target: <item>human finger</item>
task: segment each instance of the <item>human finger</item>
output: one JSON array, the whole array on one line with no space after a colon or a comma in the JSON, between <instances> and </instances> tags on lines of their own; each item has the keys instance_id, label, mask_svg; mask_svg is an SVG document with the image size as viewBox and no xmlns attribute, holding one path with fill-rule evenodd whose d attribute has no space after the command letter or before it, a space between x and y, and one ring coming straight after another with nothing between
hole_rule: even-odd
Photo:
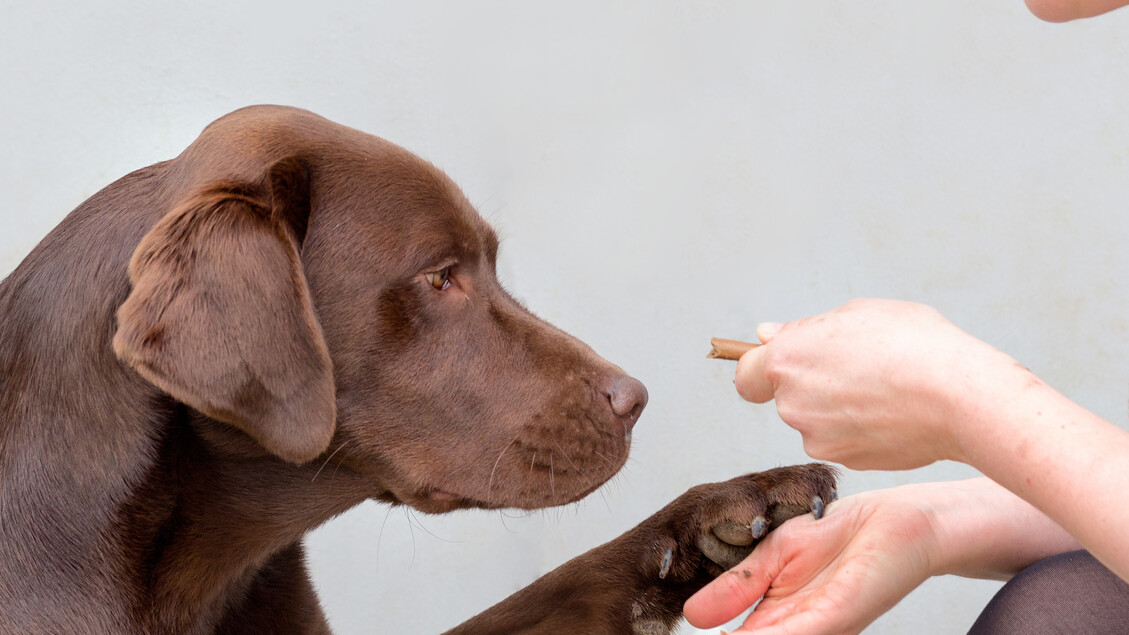
<instances>
[{"instance_id":1,"label":"human finger","mask_svg":"<svg viewBox=\"0 0 1129 635\"><path fill-rule=\"evenodd\" d=\"M742 355L738 362L734 381L738 394L745 400L756 403L765 403L774 398L775 387L769 380L765 373L765 356L768 345L754 348Z\"/></svg>"},{"instance_id":2,"label":"human finger","mask_svg":"<svg viewBox=\"0 0 1129 635\"><path fill-rule=\"evenodd\" d=\"M779 569L779 558L771 552L770 542L766 541L742 562L712 581L689 598L684 605L683 613L688 622L698 628L712 628L728 622L755 604L766 593Z\"/></svg>"}]
</instances>

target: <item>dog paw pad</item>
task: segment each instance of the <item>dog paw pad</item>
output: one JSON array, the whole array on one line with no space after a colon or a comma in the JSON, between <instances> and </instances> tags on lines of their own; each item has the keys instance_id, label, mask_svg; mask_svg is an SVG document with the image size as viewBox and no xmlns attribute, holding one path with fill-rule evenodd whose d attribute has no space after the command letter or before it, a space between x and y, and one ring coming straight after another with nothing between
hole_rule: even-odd
<instances>
[{"instance_id":1,"label":"dog paw pad","mask_svg":"<svg viewBox=\"0 0 1129 635\"><path fill-rule=\"evenodd\" d=\"M713 527L712 532L721 540L726 543L737 546L749 546L757 536L751 525L733 522L723 522Z\"/></svg>"},{"instance_id":2,"label":"dog paw pad","mask_svg":"<svg viewBox=\"0 0 1129 635\"><path fill-rule=\"evenodd\" d=\"M742 561L751 551L751 546L735 546L722 541L715 537L711 531L699 536L696 542L698 549L710 560L724 569L730 569Z\"/></svg>"}]
</instances>

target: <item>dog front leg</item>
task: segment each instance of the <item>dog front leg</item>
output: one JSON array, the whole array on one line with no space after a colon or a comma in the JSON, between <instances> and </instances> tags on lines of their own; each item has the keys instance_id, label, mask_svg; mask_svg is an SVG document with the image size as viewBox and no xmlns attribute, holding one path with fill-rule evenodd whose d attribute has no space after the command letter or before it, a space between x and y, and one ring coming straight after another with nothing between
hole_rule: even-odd
<instances>
[{"instance_id":1,"label":"dog front leg","mask_svg":"<svg viewBox=\"0 0 1129 635\"><path fill-rule=\"evenodd\" d=\"M636 567L638 539L633 531L569 561L489 609L450 631L445 635L501 635L505 634L544 635L567 633L619 634L632 635L630 620L623 619L623 607L629 605L638 588Z\"/></svg>"}]
</instances>

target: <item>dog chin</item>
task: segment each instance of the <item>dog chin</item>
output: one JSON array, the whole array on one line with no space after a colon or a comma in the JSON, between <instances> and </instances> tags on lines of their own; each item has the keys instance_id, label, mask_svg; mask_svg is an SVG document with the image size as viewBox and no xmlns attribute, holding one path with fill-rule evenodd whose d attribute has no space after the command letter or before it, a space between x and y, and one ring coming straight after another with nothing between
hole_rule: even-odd
<instances>
[{"instance_id":1,"label":"dog chin","mask_svg":"<svg viewBox=\"0 0 1129 635\"><path fill-rule=\"evenodd\" d=\"M504 502L482 500L460 494L438 487L426 487L419 491L404 495L389 492L376 499L383 502L395 504L405 504L423 513L437 514L466 509L478 509L489 510L500 509L535 510L569 504L580 500L600 487L602 482L590 488L570 496L558 499L538 501L528 501L508 500Z\"/></svg>"}]
</instances>

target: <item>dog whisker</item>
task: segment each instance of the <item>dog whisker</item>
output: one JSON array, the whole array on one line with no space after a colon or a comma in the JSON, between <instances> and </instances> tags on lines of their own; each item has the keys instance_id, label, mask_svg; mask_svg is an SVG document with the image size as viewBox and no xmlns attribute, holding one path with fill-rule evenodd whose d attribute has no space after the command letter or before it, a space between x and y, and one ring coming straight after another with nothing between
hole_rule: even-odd
<instances>
[{"instance_id":1,"label":"dog whisker","mask_svg":"<svg viewBox=\"0 0 1129 635\"><path fill-rule=\"evenodd\" d=\"M550 484L551 496L555 499L556 495L555 490L554 473L553 458L553 454L550 450L549 457L550 466L549 475L549 480Z\"/></svg>"},{"instance_id":2,"label":"dog whisker","mask_svg":"<svg viewBox=\"0 0 1129 635\"><path fill-rule=\"evenodd\" d=\"M514 533L514 531L506 525L506 520L507 516L504 512L504 510L499 510L498 515L505 529L509 533Z\"/></svg>"},{"instance_id":3,"label":"dog whisker","mask_svg":"<svg viewBox=\"0 0 1129 635\"><path fill-rule=\"evenodd\" d=\"M332 452L325 460L315 473L310 482L313 483L323 470L333 458L339 452L350 442L347 440L340 444L337 449ZM336 469L334 473L336 475ZM338 466L340 466L339 462Z\"/></svg>"},{"instance_id":4,"label":"dog whisker","mask_svg":"<svg viewBox=\"0 0 1129 635\"><path fill-rule=\"evenodd\" d=\"M574 470L581 471L577 465L573 461L558 443L554 440L554 444L568 462L572 466Z\"/></svg>"},{"instance_id":5,"label":"dog whisker","mask_svg":"<svg viewBox=\"0 0 1129 635\"><path fill-rule=\"evenodd\" d=\"M412 539L412 557L409 563L408 571L410 571L414 566L414 562L416 554L416 546L415 535L413 527L411 508L405 506L403 507L405 516L408 522L409 531Z\"/></svg>"},{"instance_id":6,"label":"dog whisker","mask_svg":"<svg viewBox=\"0 0 1129 635\"><path fill-rule=\"evenodd\" d=\"M518 437L515 437L501 452L496 460L492 469L488 483L487 491L493 491L493 484L497 468L503 456L511 446L518 441Z\"/></svg>"},{"instance_id":7,"label":"dog whisker","mask_svg":"<svg viewBox=\"0 0 1129 635\"><path fill-rule=\"evenodd\" d=\"M594 449L592 453L601 459L608 464L614 464L615 462L613 459Z\"/></svg>"},{"instance_id":8,"label":"dog whisker","mask_svg":"<svg viewBox=\"0 0 1129 635\"><path fill-rule=\"evenodd\" d=\"M603 487L596 490L599 494L605 505L609 513L611 513L612 509L609 502L604 494Z\"/></svg>"},{"instance_id":9,"label":"dog whisker","mask_svg":"<svg viewBox=\"0 0 1129 635\"><path fill-rule=\"evenodd\" d=\"M436 534L425 526L420 518L412 514L412 518L416 526L433 538L439 541L447 543L459 543L463 541L457 540L444 538Z\"/></svg>"},{"instance_id":10,"label":"dog whisker","mask_svg":"<svg viewBox=\"0 0 1129 635\"><path fill-rule=\"evenodd\" d=\"M559 529L561 522L563 518L563 506L559 506L555 508L554 517L554 529Z\"/></svg>"},{"instance_id":11,"label":"dog whisker","mask_svg":"<svg viewBox=\"0 0 1129 635\"><path fill-rule=\"evenodd\" d=\"M380 561L380 548L384 531L391 513L394 508L390 506L386 508L386 513L381 525L378 535L376 554L376 568L379 569Z\"/></svg>"}]
</instances>

